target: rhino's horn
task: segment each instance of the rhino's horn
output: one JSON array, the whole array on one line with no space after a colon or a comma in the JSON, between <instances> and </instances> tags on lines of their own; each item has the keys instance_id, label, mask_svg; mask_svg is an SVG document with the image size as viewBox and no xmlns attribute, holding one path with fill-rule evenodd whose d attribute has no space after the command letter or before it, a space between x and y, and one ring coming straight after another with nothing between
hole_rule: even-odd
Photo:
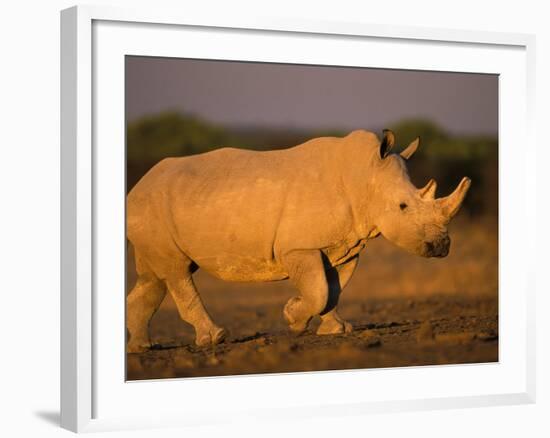
<instances>
[{"instance_id":1,"label":"rhino's horn","mask_svg":"<svg viewBox=\"0 0 550 438\"><path fill-rule=\"evenodd\" d=\"M458 212L462 203L471 184L470 178L464 177L459 184L455 190L448 196L444 198L439 199L440 204L444 214L448 217L449 220Z\"/></svg>"},{"instance_id":2,"label":"rhino's horn","mask_svg":"<svg viewBox=\"0 0 550 438\"><path fill-rule=\"evenodd\" d=\"M434 200L435 196L437 187L437 183L433 178L428 181L428 182L423 188L419 189L419 194L421 198Z\"/></svg>"},{"instance_id":3,"label":"rhino's horn","mask_svg":"<svg viewBox=\"0 0 550 438\"><path fill-rule=\"evenodd\" d=\"M384 129L383 132L384 136L380 145L380 158L385 158L393 147L395 143L395 137L394 133L390 130L388 129Z\"/></svg>"},{"instance_id":4,"label":"rhino's horn","mask_svg":"<svg viewBox=\"0 0 550 438\"><path fill-rule=\"evenodd\" d=\"M410 143L400 154L400 156L406 160L408 160L416 151L418 147L420 142L420 138L418 137Z\"/></svg>"}]
</instances>

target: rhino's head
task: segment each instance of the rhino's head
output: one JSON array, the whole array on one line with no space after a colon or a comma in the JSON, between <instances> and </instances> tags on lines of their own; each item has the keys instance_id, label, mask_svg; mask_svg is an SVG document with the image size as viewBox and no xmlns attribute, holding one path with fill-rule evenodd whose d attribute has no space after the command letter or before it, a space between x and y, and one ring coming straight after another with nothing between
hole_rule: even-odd
<instances>
[{"instance_id":1,"label":"rhino's head","mask_svg":"<svg viewBox=\"0 0 550 438\"><path fill-rule=\"evenodd\" d=\"M377 230L386 238L395 244L410 252L426 257L445 257L449 252L450 240L446 226L459 210L471 183L470 178L464 177L455 190L448 196L436 199L435 195L437 183L432 179L422 188L418 189L411 182L406 167L406 162L416 150L419 144L418 138L399 154L392 154L388 153L395 143L394 133L385 129L383 139L380 145L380 155L372 183L376 207L372 218Z\"/></svg>"}]
</instances>

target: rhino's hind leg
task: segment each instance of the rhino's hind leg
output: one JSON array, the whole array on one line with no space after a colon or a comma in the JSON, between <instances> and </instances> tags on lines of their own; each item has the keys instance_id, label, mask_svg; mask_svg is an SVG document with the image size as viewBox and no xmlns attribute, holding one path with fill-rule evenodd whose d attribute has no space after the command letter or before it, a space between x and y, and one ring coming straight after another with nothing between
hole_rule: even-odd
<instances>
[{"instance_id":1,"label":"rhino's hind leg","mask_svg":"<svg viewBox=\"0 0 550 438\"><path fill-rule=\"evenodd\" d=\"M127 297L127 327L129 334L129 339L127 347L127 351L130 353L144 352L150 348L151 344L149 336L149 322L165 297L166 291L164 283L157 278L153 273L145 272L137 275L139 275L135 286Z\"/></svg>"},{"instance_id":2,"label":"rhino's hind leg","mask_svg":"<svg viewBox=\"0 0 550 438\"><path fill-rule=\"evenodd\" d=\"M295 332L301 332L305 330L313 316L319 315L327 305L328 295L328 286L320 250L298 250L290 253L284 257L283 262L288 272L289 278L299 291L300 295L290 299L285 306L284 311L285 318L289 324L291 330Z\"/></svg>"},{"instance_id":3,"label":"rhino's hind leg","mask_svg":"<svg viewBox=\"0 0 550 438\"><path fill-rule=\"evenodd\" d=\"M195 341L198 346L214 345L223 341L227 334L226 330L214 324L210 316L207 312L195 287L190 270L182 274L176 273L167 280L167 286L177 306L180 317L194 327L196 335Z\"/></svg>"},{"instance_id":4,"label":"rhino's hind leg","mask_svg":"<svg viewBox=\"0 0 550 438\"><path fill-rule=\"evenodd\" d=\"M326 272L327 279L329 286L329 299L326 307L321 315L321 323L316 333L319 335L347 333L351 332L353 328L351 324L343 319L338 313L336 308L338 304L339 298L343 290L351 278L358 263L358 255L352 259L341 265L336 267L329 266Z\"/></svg>"}]
</instances>

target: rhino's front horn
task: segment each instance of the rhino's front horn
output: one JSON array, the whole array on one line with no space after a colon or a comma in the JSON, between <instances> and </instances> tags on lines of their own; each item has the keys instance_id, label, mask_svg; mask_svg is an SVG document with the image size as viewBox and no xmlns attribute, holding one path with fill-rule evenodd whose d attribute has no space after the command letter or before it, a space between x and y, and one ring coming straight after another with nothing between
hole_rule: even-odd
<instances>
[{"instance_id":1,"label":"rhino's front horn","mask_svg":"<svg viewBox=\"0 0 550 438\"><path fill-rule=\"evenodd\" d=\"M471 184L470 178L464 177L459 184L455 190L448 196L444 198L439 199L440 204L444 214L450 220L459 210L462 203Z\"/></svg>"}]
</instances>

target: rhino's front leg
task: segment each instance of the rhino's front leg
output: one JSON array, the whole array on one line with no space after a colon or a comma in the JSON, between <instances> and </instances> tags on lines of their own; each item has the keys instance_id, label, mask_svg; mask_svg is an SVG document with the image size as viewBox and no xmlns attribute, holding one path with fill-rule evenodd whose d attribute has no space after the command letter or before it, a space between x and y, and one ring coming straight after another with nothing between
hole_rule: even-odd
<instances>
[{"instance_id":1,"label":"rhino's front leg","mask_svg":"<svg viewBox=\"0 0 550 438\"><path fill-rule=\"evenodd\" d=\"M352 276L357 266L359 257L356 256L344 264L334 267L329 266L326 271L326 275L329 287L329 297L327 305L321 315L321 323L316 333L320 335L330 334L349 333L354 329L351 324L341 318L336 309L340 295Z\"/></svg>"},{"instance_id":2,"label":"rhino's front leg","mask_svg":"<svg viewBox=\"0 0 550 438\"><path fill-rule=\"evenodd\" d=\"M285 306L284 311L284 315L292 331L301 332L305 330L312 317L320 314L327 307L328 293L328 285L321 253L319 250L296 250L287 254L282 258L282 262L286 269L290 279L301 294L290 299Z\"/></svg>"}]
</instances>

